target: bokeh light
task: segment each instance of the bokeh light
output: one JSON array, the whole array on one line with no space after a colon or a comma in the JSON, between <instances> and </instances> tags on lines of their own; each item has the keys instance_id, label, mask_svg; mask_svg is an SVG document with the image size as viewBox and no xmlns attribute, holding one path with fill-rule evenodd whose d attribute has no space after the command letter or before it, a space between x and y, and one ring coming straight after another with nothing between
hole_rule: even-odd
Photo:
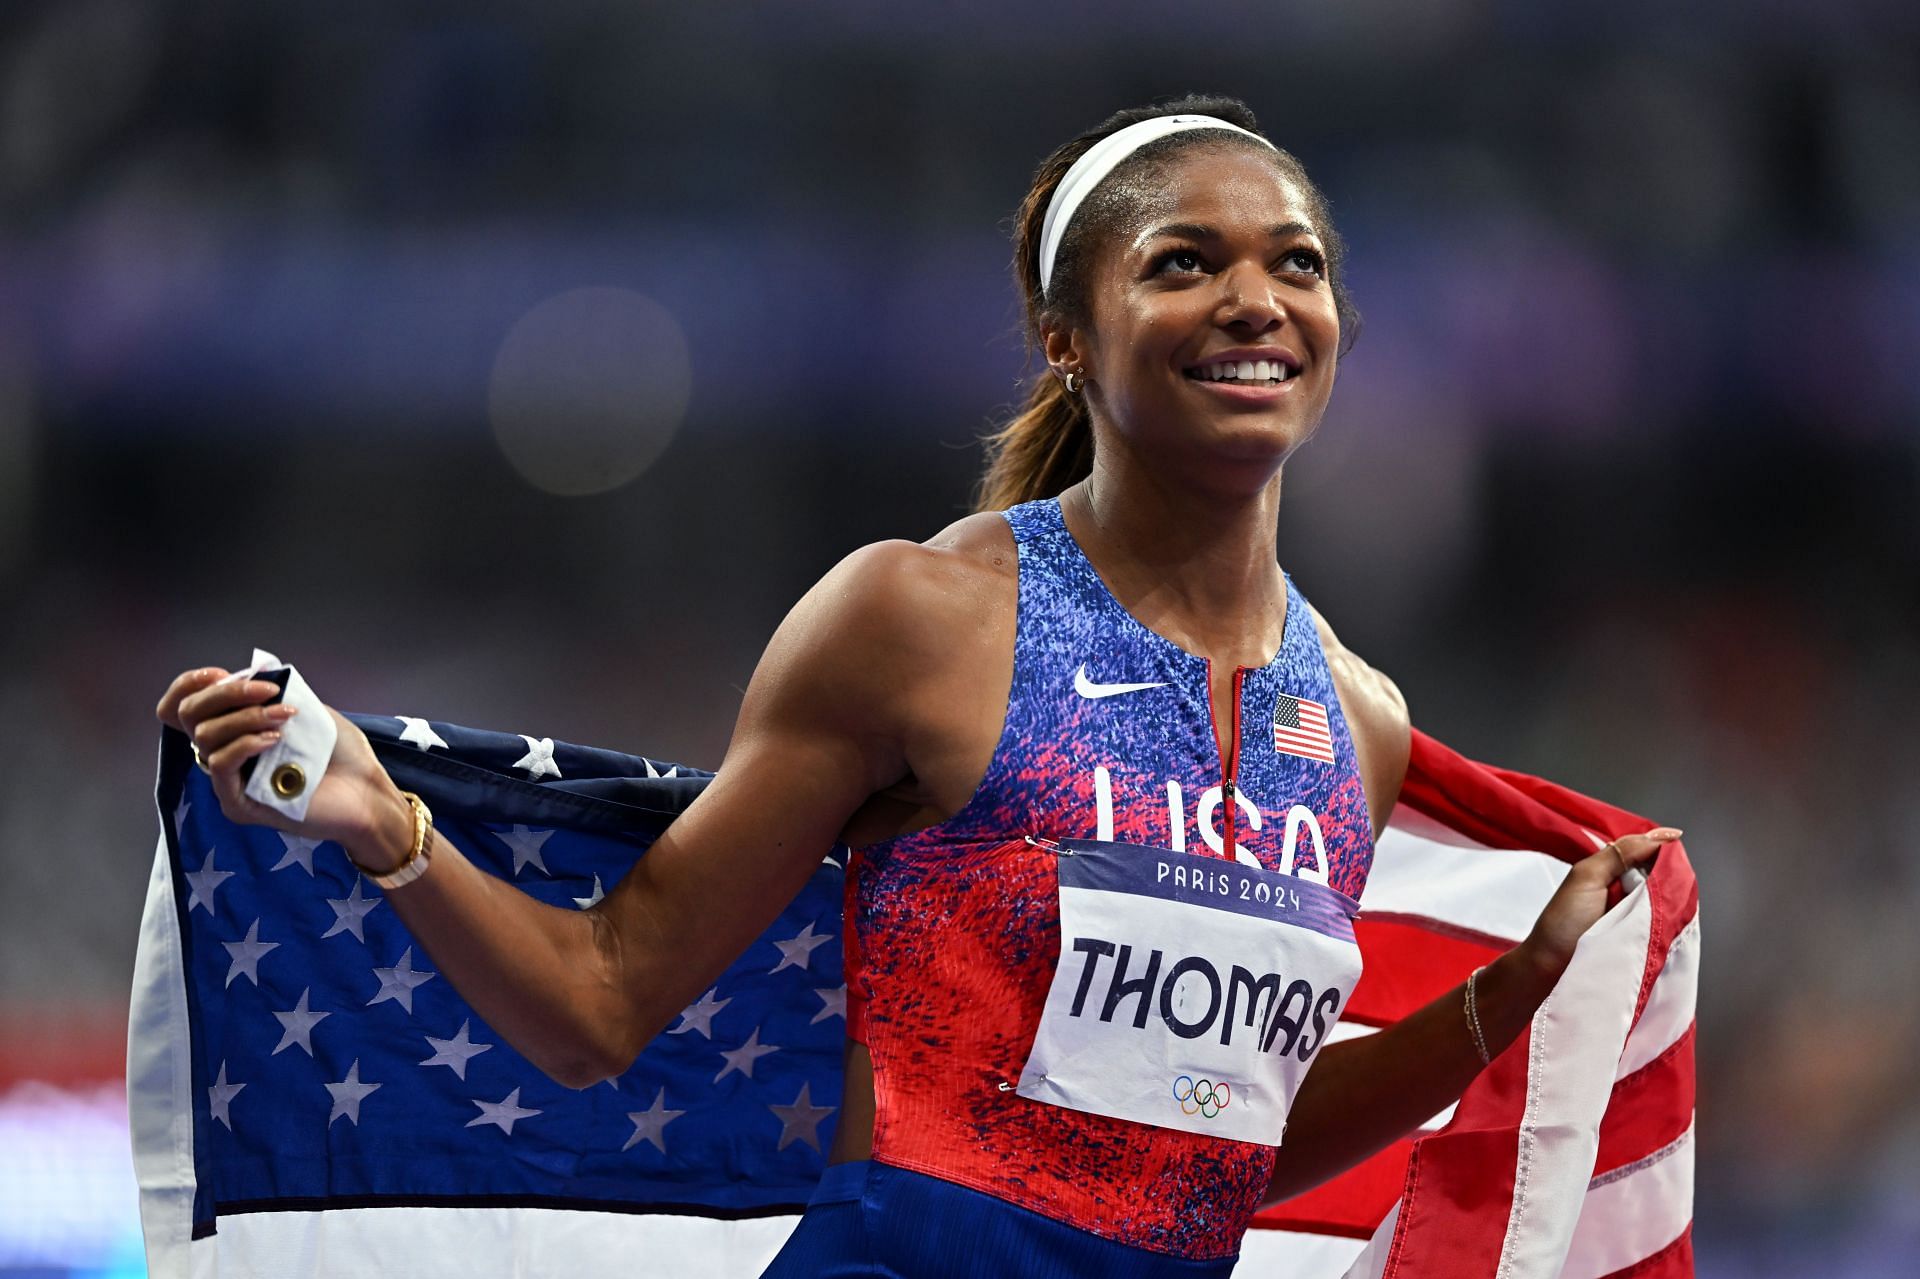
<instances>
[{"instance_id":1,"label":"bokeh light","mask_svg":"<svg viewBox=\"0 0 1920 1279\"><path fill-rule=\"evenodd\" d=\"M666 309L640 293L619 288L593 287L571 290L545 300L522 316L507 334L494 361L488 393L489 419L498 445L517 473L539 490L559 496L579 496L615 490L641 476L668 446L684 420L691 386L688 347L678 322Z\"/></svg>"}]
</instances>

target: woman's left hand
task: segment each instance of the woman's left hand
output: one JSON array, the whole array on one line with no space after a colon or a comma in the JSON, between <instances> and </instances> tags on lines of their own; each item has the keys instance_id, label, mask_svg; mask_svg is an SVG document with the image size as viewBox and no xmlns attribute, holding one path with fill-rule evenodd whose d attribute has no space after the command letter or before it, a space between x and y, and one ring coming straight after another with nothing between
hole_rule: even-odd
<instances>
[{"instance_id":1,"label":"woman's left hand","mask_svg":"<svg viewBox=\"0 0 1920 1279\"><path fill-rule=\"evenodd\" d=\"M1572 866L1565 879L1543 909L1532 930L1520 947L1544 972L1555 978L1567 967L1579 938L1608 910L1611 886L1630 869L1646 869L1661 845L1681 837L1681 830L1663 826L1638 835L1621 836Z\"/></svg>"}]
</instances>

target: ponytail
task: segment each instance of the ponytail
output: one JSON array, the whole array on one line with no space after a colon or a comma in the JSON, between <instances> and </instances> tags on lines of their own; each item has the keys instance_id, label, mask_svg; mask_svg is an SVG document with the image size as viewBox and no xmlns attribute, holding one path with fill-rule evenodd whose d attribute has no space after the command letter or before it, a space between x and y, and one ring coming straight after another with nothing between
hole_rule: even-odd
<instances>
[{"instance_id":1,"label":"ponytail","mask_svg":"<svg viewBox=\"0 0 1920 1279\"><path fill-rule=\"evenodd\" d=\"M975 512L1000 511L1024 502L1057 495L1090 473L1094 445L1084 400L1067 393L1057 377L1043 371L1030 392L1026 408L1005 426L985 438L988 464L976 491Z\"/></svg>"}]
</instances>

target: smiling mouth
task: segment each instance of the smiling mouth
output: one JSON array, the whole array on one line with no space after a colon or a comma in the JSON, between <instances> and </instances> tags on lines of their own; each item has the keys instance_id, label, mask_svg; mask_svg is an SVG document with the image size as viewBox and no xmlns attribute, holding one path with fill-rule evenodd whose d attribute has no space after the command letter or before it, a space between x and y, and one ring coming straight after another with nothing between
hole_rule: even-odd
<instances>
[{"instance_id":1,"label":"smiling mouth","mask_svg":"<svg viewBox=\"0 0 1920 1279\"><path fill-rule=\"evenodd\" d=\"M1185 376L1191 380L1255 386L1277 386L1297 377L1299 371L1283 361L1257 360L1223 361L1200 365L1184 370Z\"/></svg>"}]
</instances>

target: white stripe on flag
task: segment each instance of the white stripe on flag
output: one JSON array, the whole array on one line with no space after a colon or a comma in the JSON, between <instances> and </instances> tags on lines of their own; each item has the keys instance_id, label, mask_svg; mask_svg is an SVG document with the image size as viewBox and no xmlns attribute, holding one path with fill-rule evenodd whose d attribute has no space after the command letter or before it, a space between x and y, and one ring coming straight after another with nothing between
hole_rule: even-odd
<instances>
[{"instance_id":1,"label":"white stripe on flag","mask_svg":"<svg viewBox=\"0 0 1920 1279\"><path fill-rule=\"evenodd\" d=\"M130 1001L127 1070L128 1110L140 1212L150 1273L157 1279L187 1279L195 1187L192 1122L192 1064L186 989L177 911L164 834L157 848L142 918Z\"/></svg>"},{"instance_id":2,"label":"white stripe on flag","mask_svg":"<svg viewBox=\"0 0 1920 1279\"><path fill-rule=\"evenodd\" d=\"M1377 843L1374 861L1361 898L1362 918L1404 918L1412 922L1433 922L1442 930L1457 929L1514 943L1528 935L1540 911L1567 874L1568 864L1541 852L1490 849L1470 842L1424 817L1410 812L1397 812Z\"/></svg>"},{"instance_id":3,"label":"white stripe on flag","mask_svg":"<svg viewBox=\"0 0 1920 1279\"><path fill-rule=\"evenodd\" d=\"M1364 1240L1275 1229L1254 1229L1247 1233L1238 1262L1233 1272L1234 1279L1334 1279L1342 1274L1366 1245Z\"/></svg>"},{"instance_id":4,"label":"white stripe on flag","mask_svg":"<svg viewBox=\"0 0 1920 1279\"><path fill-rule=\"evenodd\" d=\"M1694 1162L1694 1129L1691 1123L1683 1135L1654 1156L1597 1179L1586 1195L1586 1206L1568 1252L1562 1279L1599 1279L1656 1253L1677 1239L1691 1221Z\"/></svg>"},{"instance_id":5,"label":"white stripe on flag","mask_svg":"<svg viewBox=\"0 0 1920 1279\"><path fill-rule=\"evenodd\" d=\"M524 1208L339 1208L317 1212L292 1211L221 1215L217 1234L192 1243L192 1279L335 1279L344 1275L405 1275L412 1279L469 1279L475 1275L565 1275L572 1279L630 1279L637 1275L670 1275L678 1279L749 1279L764 1270L799 1220L791 1215L730 1221L696 1217Z\"/></svg>"},{"instance_id":6,"label":"white stripe on flag","mask_svg":"<svg viewBox=\"0 0 1920 1279\"><path fill-rule=\"evenodd\" d=\"M1379 1279L1383 1275L1396 1230L1401 1203L1397 1201L1343 1275L1342 1279Z\"/></svg>"},{"instance_id":7,"label":"white stripe on flag","mask_svg":"<svg viewBox=\"0 0 1920 1279\"><path fill-rule=\"evenodd\" d=\"M1611 1097L1615 1069L1631 1026L1650 938L1653 907L1644 882L1579 938L1570 966L1532 1020L1528 1034L1529 1057L1526 1106L1519 1131L1513 1205L1496 1271L1497 1279L1552 1279L1559 1274L1580 1215L1598 1147L1599 1124Z\"/></svg>"},{"instance_id":8,"label":"white stripe on flag","mask_svg":"<svg viewBox=\"0 0 1920 1279\"><path fill-rule=\"evenodd\" d=\"M1697 998L1700 934L1698 913L1673 940L1641 1017L1627 1041L1615 1078L1622 1079L1647 1065L1679 1040L1694 1022Z\"/></svg>"}]
</instances>

